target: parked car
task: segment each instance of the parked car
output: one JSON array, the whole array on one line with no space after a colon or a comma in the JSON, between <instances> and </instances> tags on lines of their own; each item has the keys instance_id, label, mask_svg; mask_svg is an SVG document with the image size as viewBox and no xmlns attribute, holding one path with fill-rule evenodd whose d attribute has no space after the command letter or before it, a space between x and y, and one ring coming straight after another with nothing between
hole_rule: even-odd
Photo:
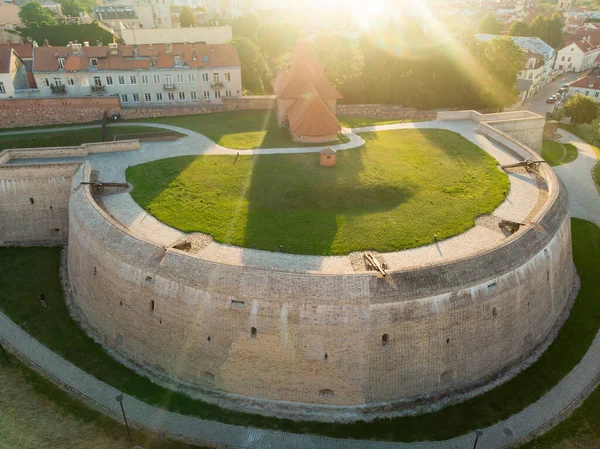
<instances>
[{"instance_id":1,"label":"parked car","mask_svg":"<svg viewBox=\"0 0 600 449\"><path fill-rule=\"evenodd\" d=\"M557 101L558 97L556 94L554 95L553 95L546 100L546 103L551 104L555 103Z\"/></svg>"}]
</instances>

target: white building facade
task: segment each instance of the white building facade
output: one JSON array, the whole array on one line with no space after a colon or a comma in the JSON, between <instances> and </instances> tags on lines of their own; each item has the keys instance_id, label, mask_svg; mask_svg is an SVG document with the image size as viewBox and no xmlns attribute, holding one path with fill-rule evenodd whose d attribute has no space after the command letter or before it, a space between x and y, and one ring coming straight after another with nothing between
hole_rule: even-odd
<instances>
[{"instance_id":1,"label":"white building facade","mask_svg":"<svg viewBox=\"0 0 600 449\"><path fill-rule=\"evenodd\" d=\"M589 39L583 39L580 41L574 42L559 50L555 66L557 69L569 72L581 72L589 69L593 67L597 58L600 54L600 46L596 46Z\"/></svg>"},{"instance_id":2,"label":"white building facade","mask_svg":"<svg viewBox=\"0 0 600 449\"><path fill-rule=\"evenodd\" d=\"M74 43L69 47L41 47L34 49L34 74L41 97L95 97L118 96L124 106L146 106L221 104L223 98L240 96L242 92L241 69L235 50L231 45L168 44L155 46L119 46L112 44L108 47L82 47ZM56 55L56 62L52 60L50 55Z\"/></svg>"}]
</instances>

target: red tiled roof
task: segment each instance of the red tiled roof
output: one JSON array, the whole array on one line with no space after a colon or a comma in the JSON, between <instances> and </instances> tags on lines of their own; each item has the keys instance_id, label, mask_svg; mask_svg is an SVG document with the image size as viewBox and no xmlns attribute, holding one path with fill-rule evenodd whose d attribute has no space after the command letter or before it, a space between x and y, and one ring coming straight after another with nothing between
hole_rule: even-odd
<instances>
[{"instance_id":1,"label":"red tiled roof","mask_svg":"<svg viewBox=\"0 0 600 449\"><path fill-rule=\"evenodd\" d=\"M172 44L172 53L167 53L166 44L154 45L141 45L137 47L138 57L134 57L136 47L132 45L123 45L118 47L119 55L111 55L109 46L95 47L82 47L82 55L73 55L72 47L37 47L34 51L34 71L54 71L59 69L58 62L59 57L65 57L65 71L71 71L88 70L90 58L98 58L97 70L106 70L148 69L152 67L151 56L158 56L157 68L173 68L178 67L175 63L175 57L179 57L181 63L193 68L214 67L235 67L241 65L235 48L230 44Z\"/></svg>"},{"instance_id":2,"label":"red tiled roof","mask_svg":"<svg viewBox=\"0 0 600 449\"><path fill-rule=\"evenodd\" d=\"M0 44L0 49L5 48L10 48L14 49L17 54L23 59L28 59L32 58L32 52L33 46L30 44L19 43L21 44Z\"/></svg>"},{"instance_id":3,"label":"red tiled roof","mask_svg":"<svg viewBox=\"0 0 600 449\"><path fill-rule=\"evenodd\" d=\"M569 87L573 87L591 89L600 89L600 68L593 68L584 73L584 75L578 79L572 82Z\"/></svg>"},{"instance_id":4,"label":"red tiled roof","mask_svg":"<svg viewBox=\"0 0 600 449\"><path fill-rule=\"evenodd\" d=\"M305 39L299 39L290 58L288 65L281 71L273 82L275 93L279 98L286 99L293 99L305 94L308 85L312 84L320 96L324 99L342 99L340 94L327 79L323 70L309 42Z\"/></svg>"},{"instance_id":5,"label":"red tiled roof","mask_svg":"<svg viewBox=\"0 0 600 449\"><path fill-rule=\"evenodd\" d=\"M334 113L323 101L319 95L313 94L309 94L304 98L296 100L292 106L287 111L291 131L298 135L314 137L334 135L341 131L342 128Z\"/></svg>"}]
</instances>

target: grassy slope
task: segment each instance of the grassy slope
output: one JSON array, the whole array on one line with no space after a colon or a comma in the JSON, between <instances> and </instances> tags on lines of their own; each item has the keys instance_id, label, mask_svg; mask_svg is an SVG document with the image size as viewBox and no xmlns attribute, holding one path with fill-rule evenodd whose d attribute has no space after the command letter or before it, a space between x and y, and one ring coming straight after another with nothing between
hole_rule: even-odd
<instances>
[{"instance_id":1,"label":"grassy slope","mask_svg":"<svg viewBox=\"0 0 600 449\"><path fill-rule=\"evenodd\" d=\"M537 449L596 449L600 447L600 433L598 425L600 421L600 387L598 387L592 395L565 421L541 437L523 446L523 449L537 447ZM591 223L580 220L574 220L574 232L573 236L575 253L578 269L583 281L581 294L590 294L590 288L596 288L594 303L599 304L600 300L597 293L600 289L600 281L587 282L593 279L598 279L597 269L600 262L600 235L599 228ZM595 314L587 319L591 320L600 321L600 307L596 306L589 312Z\"/></svg>"},{"instance_id":2,"label":"grassy slope","mask_svg":"<svg viewBox=\"0 0 600 449\"><path fill-rule=\"evenodd\" d=\"M87 407L11 356L11 367L4 362L0 362L0 383L2 390L0 397L0 408L2 412L0 420L0 449L53 449L57 448L84 449L129 449L134 445L140 445L147 449L190 449L194 447L183 443L168 441L156 441L153 435L132 430L133 445L129 442L124 425L104 416L100 413Z\"/></svg>"},{"instance_id":3,"label":"grassy slope","mask_svg":"<svg viewBox=\"0 0 600 449\"><path fill-rule=\"evenodd\" d=\"M338 116L337 118L342 125L347 128L359 128L368 126L392 124L406 122L410 120L390 120L370 118L365 117L343 116Z\"/></svg>"},{"instance_id":4,"label":"grassy slope","mask_svg":"<svg viewBox=\"0 0 600 449\"><path fill-rule=\"evenodd\" d=\"M543 140L542 158L552 166L557 166L573 162L578 156L578 150L573 144L562 144L558 142L550 140Z\"/></svg>"},{"instance_id":5,"label":"grassy slope","mask_svg":"<svg viewBox=\"0 0 600 449\"><path fill-rule=\"evenodd\" d=\"M271 111L236 111L198 115L141 119L128 122L133 123L137 121L159 123L177 126L201 133L220 145L230 148L242 150L260 148L285 148L319 146L325 144L304 144L293 142L290 138L288 128L279 128L275 113ZM341 135L339 140L330 144L344 143L349 140Z\"/></svg>"},{"instance_id":6,"label":"grassy slope","mask_svg":"<svg viewBox=\"0 0 600 449\"><path fill-rule=\"evenodd\" d=\"M57 132L44 132L28 134L19 134L0 136L0 150L16 148L30 148L60 146L77 146L86 143L97 142L101 141L101 128L86 129ZM109 125L106 140L111 142L116 135L165 131L157 128L142 126L110 127Z\"/></svg>"},{"instance_id":7,"label":"grassy slope","mask_svg":"<svg viewBox=\"0 0 600 449\"><path fill-rule=\"evenodd\" d=\"M18 324L42 343L100 379L148 403L177 412L241 425L285 430L302 433L312 433L338 437L403 441L447 439L495 423L521 410L540 397L553 386L577 364L590 345L600 326L600 304L597 293L600 289L600 278L596 272L600 259L600 228L580 220L573 220L574 256L582 278L582 289L571 314L557 339L537 362L510 382L476 398L432 414L355 424L300 423L227 411L186 397L160 387L119 364L83 333L69 316L62 294L59 276L59 248L0 248L0 308ZM45 292L48 308L40 307L38 297L41 292Z\"/></svg>"},{"instance_id":8,"label":"grassy slope","mask_svg":"<svg viewBox=\"0 0 600 449\"><path fill-rule=\"evenodd\" d=\"M318 154L241 156L234 165L234 156L182 157L152 162L127 169L127 180L136 186L132 194L137 202L164 223L187 232L199 231L211 234L217 241L240 246L275 251L282 245L286 253L332 255L370 249L384 252L424 245L432 242L434 233L441 239L462 233L473 226L477 215L491 212L504 200L503 191L509 187L507 177L495 168L496 161L476 146L454 133L441 130L402 130L365 134L366 144L362 149L338 152L336 168L320 167Z\"/></svg>"}]
</instances>

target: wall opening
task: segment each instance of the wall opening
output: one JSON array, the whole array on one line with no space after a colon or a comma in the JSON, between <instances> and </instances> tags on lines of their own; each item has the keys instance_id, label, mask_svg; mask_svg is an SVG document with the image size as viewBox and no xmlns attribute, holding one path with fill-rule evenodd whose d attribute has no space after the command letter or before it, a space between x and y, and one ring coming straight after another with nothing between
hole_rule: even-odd
<instances>
[{"instance_id":1,"label":"wall opening","mask_svg":"<svg viewBox=\"0 0 600 449\"><path fill-rule=\"evenodd\" d=\"M257 329L254 327L252 327L251 330L251 338L254 338L254 340L257 336Z\"/></svg>"},{"instance_id":2,"label":"wall opening","mask_svg":"<svg viewBox=\"0 0 600 449\"><path fill-rule=\"evenodd\" d=\"M498 286L499 285L495 282L493 283L492 283L487 286L487 290L489 291L493 291L497 290Z\"/></svg>"},{"instance_id":3,"label":"wall opening","mask_svg":"<svg viewBox=\"0 0 600 449\"><path fill-rule=\"evenodd\" d=\"M450 342L450 338L447 338L446 341L447 344L451 343Z\"/></svg>"},{"instance_id":4,"label":"wall opening","mask_svg":"<svg viewBox=\"0 0 600 449\"><path fill-rule=\"evenodd\" d=\"M97 267L94 267L94 273L93 271L94 275L97 275Z\"/></svg>"},{"instance_id":5,"label":"wall opening","mask_svg":"<svg viewBox=\"0 0 600 449\"><path fill-rule=\"evenodd\" d=\"M389 341L389 335L387 334L383 334L382 339L381 337L382 342L382 346L387 346L387 345Z\"/></svg>"},{"instance_id":6,"label":"wall opening","mask_svg":"<svg viewBox=\"0 0 600 449\"><path fill-rule=\"evenodd\" d=\"M115 332L114 337L114 344L117 345L121 345L123 341L123 340L122 336L118 333Z\"/></svg>"},{"instance_id":7,"label":"wall opening","mask_svg":"<svg viewBox=\"0 0 600 449\"><path fill-rule=\"evenodd\" d=\"M328 353L325 353L324 357L324 361L327 362L328 358Z\"/></svg>"},{"instance_id":8,"label":"wall opening","mask_svg":"<svg viewBox=\"0 0 600 449\"><path fill-rule=\"evenodd\" d=\"M334 397L335 395L334 391L329 389L321 389L319 392L319 396L324 397Z\"/></svg>"},{"instance_id":9,"label":"wall opening","mask_svg":"<svg viewBox=\"0 0 600 449\"><path fill-rule=\"evenodd\" d=\"M120 306L124 305L123 304L122 300L121 302L120 300Z\"/></svg>"},{"instance_id":10,"label":"wall opening","mask_svg":"<svg viewBox=\"0 0 600 449\"><path fill-rule=\"evenodd\" d=\"M152 300L150 302L150 310L153 311L155 310L155 302L156 301Z\"/></svg>"},{"instance_id":11,"label":"wall opening","mask_svg":"<svg viewBox=\"0 0 600 449\"><path fill-rule=\"evenodd\" d=\"M209 335L207 338L208 343L209 342L211 342L211 338Z\"/></svg>"},{"instance_id":12,"label":"wall opening","mask_svg":"<svg viewBox=\"0 0 600 449\"><path fill-rule=\"evenodd\" d=\"M159 324L162 325L162 318L159 318Z\"/></svg>"},{"instance_id":13,"label":"wall opening","mask_svg":"<svg viewBox=\"0 0 600 449\"><path fill-rule=\"evenodd\" d=\"M32 204L32 206L35 202L33 198L31 196L30 200L30 204Z\"/></svg>"},{"instance_id":14,"label":"wall opening","mask_svg":"<svg viewBox=\"0 0 600 449\"><path fill-rule=\"evenodd\" d=\"M495 306L492 311L492 314L495 318L497 315L497 309Z\"/></svg>"},{"instance_id":15,"label":"wall opening","mask_svg":"<svg viewBox=\"0 0 600 449\"><path fill-rule=\"evenodd\" d=\"M244 307L245 303L244 301L232 300L231 302L231 306L233 307L237 307L239 308Z\"/></svg>"},{"instance_id":16,"label":"wall opening","mask_svg":"<svg viewBox=\"0 0 600 449\"><path fill-rule=\"evenodd\" d=\"M151 282L153 280L152 276L146 276L145 280L148 282Z\"/></svg>"}]
</instances>

